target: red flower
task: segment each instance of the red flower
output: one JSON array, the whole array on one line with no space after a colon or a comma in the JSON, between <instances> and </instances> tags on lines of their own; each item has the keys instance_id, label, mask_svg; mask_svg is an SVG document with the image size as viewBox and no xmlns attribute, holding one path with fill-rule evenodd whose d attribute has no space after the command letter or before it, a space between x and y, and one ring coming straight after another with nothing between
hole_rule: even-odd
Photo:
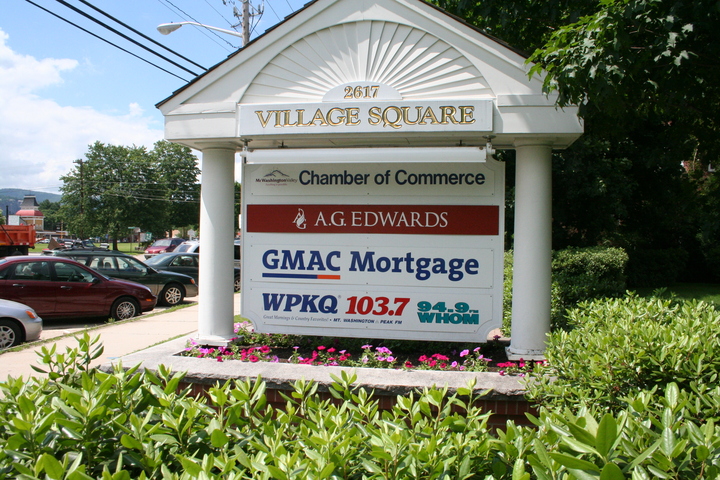
<instances>
[{"instance_id":1,"label":"red flower","mask_svg":"<svg viewBox=\"0 0 720 480\"><path fill-rule=\"evenodd\" d=\"M255 363L253 362L257 362L261 359L255 355L250 355L248 358L249 361Z\"/></svg>"},{"instance_id":2,"label":"red flower","mask_svg":"<svg viewBox=\"0 0 720 480\"><path fill-rule=\"evenodd\" d=\"M320 351L325 350L326 347L324 346L318 346L317 349L318 350Z\"/></svg>"},{"instance_id":3,"label":"red flower","mask_svg":"<svg viewBox=\"0 0 720 480\"><path fill-rule=\"evenodd\" d=\"M270 353L271 349L269 346L263 345L265 346L261 346L259 350L263 353L265 354Z\"/></svg>"}]
</instances>

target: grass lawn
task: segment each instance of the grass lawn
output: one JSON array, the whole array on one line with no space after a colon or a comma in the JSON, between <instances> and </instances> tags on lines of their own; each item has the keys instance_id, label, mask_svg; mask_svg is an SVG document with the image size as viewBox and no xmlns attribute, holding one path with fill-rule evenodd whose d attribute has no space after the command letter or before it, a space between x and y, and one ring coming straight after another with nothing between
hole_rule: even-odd
<instances>
[{"instance_id":1,"label":"grass lawn","mask_svg":"<svg viewBox=\"0 0 720 480\"><path fill-rule=\"evenodd\" d=\"M663 293L662 297L668 297L674 294L677 298L688 300L695 299L700 300L720 306L720 284L702 283L679 283L671 287L667 287ZM655 290L647 289L638 289L638 294L645 297L652 295Z\"/></svg>"},{"instance_id":2,"label":"grass lawn","mask_svg":"<svg viewBox=\"0 0 720 480\"><path fill-rule=\"evenodd\" d=\"M141 253L145 250L138 250L139 243L135 242L131 244L129 243L118 243L118 251L132 255L136 255ZM30 249L30 253L41 253L44 249L48 248L48 244L43 244L37 243L33 249ZM112 244L110 244L110 248L112 248Z\"/></svg>"}]
</instances>

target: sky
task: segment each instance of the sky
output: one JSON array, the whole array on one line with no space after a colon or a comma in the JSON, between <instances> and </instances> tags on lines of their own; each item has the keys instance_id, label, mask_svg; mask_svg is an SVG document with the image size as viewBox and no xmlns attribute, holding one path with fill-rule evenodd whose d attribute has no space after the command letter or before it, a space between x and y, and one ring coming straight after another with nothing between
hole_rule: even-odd
<instances>
[{"instance_id":1,"label":"sky","mask_svg":"<svg viewBox=\"0 0 720 480\"><path fill-rule=\"evenodd\" d=\"M97 141L115 145L144 145L150 150L155 142L163 139L163 117L155 105L169 96L194 76L98 25L65 5L76 7L196 73L202 70L130 31L78 0L31 0L36 4L90 31L170 72L165 72L82 31L25 0L4 0L0 17L0 188L17 188L58 194L63 183L59 178L74 169L74 161L83 158L90 145ZM232 0L85 0L91 4L154 40L206 68L221 62L241 45L241 38L188 25L168 35L162 35L155 28L162 23L190 21L227 29L235 22ZM303 0L252 0L253 10L263 7L263 16L253 16L252 39L303 6ZM241 0L235 0L237 9L242 10Z\"/></svg>"}]
</instances>

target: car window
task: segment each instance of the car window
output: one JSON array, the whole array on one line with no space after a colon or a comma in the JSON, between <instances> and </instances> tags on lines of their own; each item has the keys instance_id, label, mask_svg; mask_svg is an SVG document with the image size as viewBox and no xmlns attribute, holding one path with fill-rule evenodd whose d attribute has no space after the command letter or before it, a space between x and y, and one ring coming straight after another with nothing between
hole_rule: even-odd
<instances>
[{"instance_id":1,"label":"car window","mask_svg":"<svg viewBox=\"0 0 720 480\"><path fill-rule=\"evenodd\" d=\"M125 273L131 273L139 275L147 275L148 271L146 267L134 258L130 257L117 257L118 271Z\"/></svg>"},{"instance_id":2,"label":"car window","mask_svg":"<svg viewBox=\"0 0 720 480\"><path fill-rule=\"evenodd\" d=\"M110 256L94 256L88 266L93 269L105 275L112 276L113 274L117 274L117 266L114 257Z\"/></svg>"},{"instance_id":3,"label":"car window","mask_svg":"<svg viewBox=\"0 0 720 480\"><path fill-rule=\"evenodd\" d=\"M68 282L92 282L94 277L90 272L76 265L62 262L55 262L54 265L56 277L57 281Z\"/></svg>"},{"instance_id":4,"label":"car window","mask_svg":"<svg viewBox=\"0 0 720 480\"><path fill-rule=\"evenodd\" d=\"M190 255L177 255L172 261L170 265L175 266L191 267L196 266L195 257Z\"/></svg>"},{"instance_id":5,"label":"car window","mask_svg":"<svg viewBox=\"0 0 720 480\"><path fill-rule=\"evenodd\" d=\"M36 261L32 262L26 262L17 264L14 273L11 278L19 280L27 280L50 281L51 277L49 265L49 262L45 261Z\"/></svg>"}]
</instances>

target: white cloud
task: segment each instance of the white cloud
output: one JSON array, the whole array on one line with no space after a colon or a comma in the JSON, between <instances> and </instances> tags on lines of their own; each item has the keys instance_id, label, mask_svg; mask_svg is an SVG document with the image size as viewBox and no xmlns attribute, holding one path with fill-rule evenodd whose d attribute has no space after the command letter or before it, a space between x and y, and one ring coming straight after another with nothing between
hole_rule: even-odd
<instances>
[{"instance_id":1,"label":"white cloud","mask_svg":"<svg viewBox=\"0 0 720 480\"><path fill-rule=\"evenodd\" d=\"M138 103L128 104L127 113L113 115L98 111L89 106L85 107L63 106L51 99L42 97L42 88L62 84L62 72L68 72L78 67L78 61L70 59L39 59L16 53L7 45L8 35L0 29L0 163L2 170L0 177L0 188L18 188L54 190L61 184L59 177L69 172L73 161L83 157L89 145L96 141L120 145L144 145L149 148L164 135L161 128L153 128L154 119L146 114Z\"/></svg>"}]
</instances>

